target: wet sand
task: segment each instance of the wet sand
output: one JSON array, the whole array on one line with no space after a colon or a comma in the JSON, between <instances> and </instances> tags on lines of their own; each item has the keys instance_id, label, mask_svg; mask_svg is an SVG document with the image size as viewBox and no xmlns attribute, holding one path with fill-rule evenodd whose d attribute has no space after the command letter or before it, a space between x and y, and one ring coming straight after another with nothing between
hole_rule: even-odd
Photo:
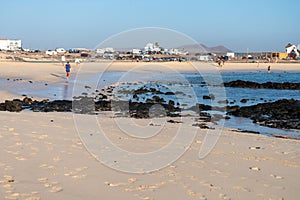
<instances>
[{"instance_id":1,"label":"wet sand","mask_svg":"<svg viewBox=\"0 0 300 200\"><path fill-rule=\"evenodd\" d=\"M269 137L261 135L242 133L238 133L229 129L224 129L218 139L218 135L222 128L210 129L209 136L218 140L211 152L204 158L199 159L199 152L206 140L207 130L192 126L188 126L184 133L188 134L196 131L196 136L187 150L177 161L162 169L150 173L140 174L124 173L108 167L100 162L87 151L78 134L72 113L39 113L24 111L18 113L0 112L0 182L0 199L126 199L273 199L295 199L299 198L300 141ZM110 139L118 146L129 151L144 152L152 151L159 147L163 146L172 140L181 123L170 123L158 120L147 129L152 130L163 126L163 131L147 141L124 134L109 114L104 114L97 117ZM61 64L13 63L0 63L1 78L20 78L29 81L46 83L50 85L64 82L64 71ZM141 63L114 63L109 70L124 71L137 67ZM222 69L241 70L256 70L256 65L240 64L226 64ZM170 68L184 72L196 70L188 63L171 63ZM20 97L9 89L0 91L1 101ZM273 68L278 70L299 71L300 67L296 64L285 65L279 64ZM104 71L106 66L93 63L86 69L86 73L93 73L100 70ZM149 67L139 68L139 72L149 73L153 70L160 70L159 64L145 63ZM137 126L149 125L149 121L145 119L135 121ZM187 118L183 120L185 124L194 124L194 118ZM74 64L73 73L73 79L78 69Z\"/></svg>"}]
</instances>

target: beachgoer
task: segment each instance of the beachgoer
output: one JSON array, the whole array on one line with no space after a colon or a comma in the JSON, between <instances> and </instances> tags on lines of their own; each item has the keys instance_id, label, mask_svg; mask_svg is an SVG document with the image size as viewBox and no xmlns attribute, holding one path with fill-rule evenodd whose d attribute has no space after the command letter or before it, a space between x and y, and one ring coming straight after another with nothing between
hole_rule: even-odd
<instances>
[{"instance_id":1,"label":"beachgoer","mask_svg":"<svg viewBox=\"0 0 300 200\"><path fill-rule=\"evenodd\" d=\"M67 62L65 66L66 74L67 80L69 78L71 71L71 66L69 62Z\"/></svg>"},{"instance_id":2,"label":"beachgoer","mask_svg":"<svg viewBox=\"0 0 300 200\"><path fill-rule=\"evenodd\" d=\"M267 68L268 73L270 73L271 68L270 64Z\"/></svg>"},{"instance_id":3,"label":"beachgoer","mask_svg":"<svg viewBox=\"0 0 300 200\"><path fill-rule=\"evenodd\" d=\"M219 57L217 61L220 68L221 66L221 69L224 64L224 60L220 58Z\"/></svg>"},{"instance_id":4,"label":"beachgoer","mask_svg":"<svg viewBox=\"0 0 300 200\"><path fill-rule=\"evenodd\" d=\"M217 62L219 66L220 67L221 67L221 63L222 65L221 60L219 57L217 60Z\"/></svg>"},{"instance_id":5,"label":"beachgoer","mask_svg":"<svg viewBox=\"0 0 300 200\"><path fill-rule=\"evenodd\" d=\"M80 60L77 58L76 57L75 62L75 63L77 67L80 63Z\"/></svg>"},{"instance_id":6,"label":"beachgoer","mask_svg":"<svg viewBox=\"0 0 300 200\"><path fill-rule=\"evenodd\" d=\"M65 56L61 56L61 61L63 66L65 65L63 64L67 61L66 60Z\"/></svg>"}]
</instances>

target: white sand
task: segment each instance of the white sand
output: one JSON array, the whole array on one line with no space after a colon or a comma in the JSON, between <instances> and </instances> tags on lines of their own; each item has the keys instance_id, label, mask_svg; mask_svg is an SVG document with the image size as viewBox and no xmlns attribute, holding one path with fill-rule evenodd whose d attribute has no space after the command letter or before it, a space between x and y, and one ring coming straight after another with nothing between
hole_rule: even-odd
<instances>
[{"instance_id":1,"label":"white sand","mask_svg":"<svg viewBox=\"0 0 300 200\"><path fill-rule=\"evenodd\" d=\"M19 113L0 112L0 199L124 199L252 199L297 199L300 195L299 185L300 175L300 141L268 137L260 135L241 133L237 133L228 129L223 131L215 147L205 158L199 159L198 155L207 131L193 126L187 126L186 135L197 130L197 134L189 149L175 162L169 166L158 171L146 174L130 174L117 171L102 164L97 160L86 150L77 133L72 113L38 113L23 111ZM163 130L160 134L146 141L142 139L136 139L124 134L120 128L115 124L114 119L102 114L98 119L111 140L121 148L130 151L147 152L164 145L169 142L182 124L164 123L159 121L153 126L149 126L150 130L162 126ZM50 73L65 76L61 64L0 63L1 78L21 78L35 81L40 80L46 81L50 84L57 81L57 78ZM192 70L188 64L172 64L173 69L185 71ZM129 70L122 67L133 67L137 64L130 65L123 63L116 63L111 70ZM1 99L8 99L12 97L17 97L13 92L2 90L0 93ZM137 127L150 123L147 119L137 121ZM210 131L210 136L216 136L220 129ZM294 70L296 65L290 64L285 69ZM187 118L186 123L193 123L193 118ZM155 65L151 64L151 70L159 69ZM236 64L232 64L231 69L235 70ZM97 67L97 63L90 66ZM89 68L91 72L96 69ZM78 70L74 68L74 73Z\"/></svg>"},{"instance_id":2,"label":"white sand","mask_svg":"<svg viewBox=\"0 0 300 200\"><path fill-rule=\"evenodd\" d=\"M223 131L215 147L208 156L203 159L197 157L207 131L191 126L191 130L197 129L198 133L190 148L182 157L170 166L155 172L141 175L122 173L105 166L91 156L83 146L74 127L73 117L71 113L34 113L25 111L20 113L14 113L2 112L0 116L0 143L1 147L0 154L0 199L24 199L31 197L46 199L163 199L279 199L297 199L299 192L298 188L300 175L299 141L295 140L280 139L257 135L236 133L228 130ZM151 141L146 145L135 140L130 145L126 141L133 139L124 134L117 144L124 149L134 145L136 150L143 147L143 150L147 150L158 144L164 145L165 140L169 141L174 130L178 124L167 123L163 133L166 137ZM112 119L102 117L100 122L109 126L111 137L118 137L119 132L117 128L113 126ZM215 130L209 134L215 134Z\"/></svg>"}]
</instances>

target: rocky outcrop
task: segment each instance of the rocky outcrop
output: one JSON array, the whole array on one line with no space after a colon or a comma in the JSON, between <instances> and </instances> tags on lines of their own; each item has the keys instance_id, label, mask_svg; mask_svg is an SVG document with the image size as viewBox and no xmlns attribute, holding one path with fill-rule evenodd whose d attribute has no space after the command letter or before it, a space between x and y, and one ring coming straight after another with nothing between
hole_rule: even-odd
<instances>
[{"instance_id":1,"label":"rocky outcrop","mask_svg":"<svg viewBox=\"0 0 300 200\"><path fill-rule=\"evenodd\" d=\"M262 88L267 89L271 89L288 90L300 90L300 83L296 83L284 82L285 83L272 82L260 83L248 81L238 80L235 81L227 82L224 83L225 88L226 87L243 88L247 88L262 89Z\"/></svg>"},{"instance_id":2,"label":"rocky outcrop","mask_svg":"<svg viewBox=\"0 0 300 200\"><path fill-rule=\"evenodd\" d=\"M20 112L24 109L31 110L35 112L71 112L85 114L93 114L100 111L115 111L127 113L132 117L139 118L159 117L166 116L180 116L179 112L181 111L179 107L176 107L174 101L170 100L167 104L166 102L160 98L153 98L149 103L126 101L110 101L105 99L97 100L97 101L92 97L86 97L82 96L72 100L57 100L51 101L47 100L37 101L30 98L26 97L22 100L18 99L11 100L7 100L3 103L0 103L0 111Z\"/></svg>"},{"instance_id":3,"label":"rocky outcrop","mask_svg":"<svg viewBox=\"0 0 300 200\"><path fill-rule=\"evenodd\" d=\"M251 118L253 122L261 125L270 127L274 128L291 129L300 129L300 100L292 100L283 99L274 102L264 103L259 104L251 106L239 107L235 107L230 110L227 114L236 116L240 117L244 117Z\"/></svg>"}]
</instances>

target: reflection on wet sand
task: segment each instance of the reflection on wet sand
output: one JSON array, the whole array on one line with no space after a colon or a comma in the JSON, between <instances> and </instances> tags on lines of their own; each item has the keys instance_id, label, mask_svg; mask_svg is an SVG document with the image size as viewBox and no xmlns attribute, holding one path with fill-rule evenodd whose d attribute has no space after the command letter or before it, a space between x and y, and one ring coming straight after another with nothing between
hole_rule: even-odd
<instances>
[{"instance_id":1,"label":"reflection on wet sand","mask_svg":"<svg viewBox=\"0 0 300 200\"><path fill-rule=\"evenodd\" d=\"M68 95L69 91L68 93L69 89L69 80L66 80L64 85L63 96L63 100L65 100L69 99L69 95L70 97L69 93Z\"/></svg>"}]
</instances>

